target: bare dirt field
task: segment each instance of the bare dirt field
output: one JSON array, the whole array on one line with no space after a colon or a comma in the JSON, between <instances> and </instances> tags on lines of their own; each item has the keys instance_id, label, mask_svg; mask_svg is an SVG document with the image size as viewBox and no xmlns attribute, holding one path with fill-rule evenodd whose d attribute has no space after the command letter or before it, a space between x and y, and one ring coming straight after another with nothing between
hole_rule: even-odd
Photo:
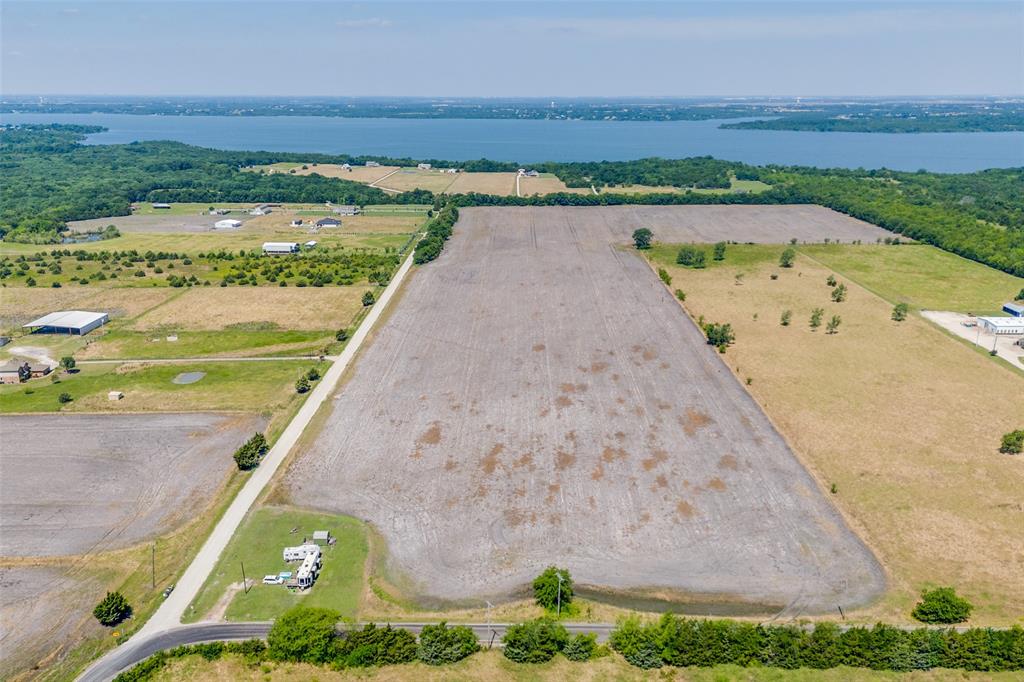
<instances>
[{"instance_id":1,"label":"bare dirt field","mask_svg":"<svg viewBox=\"0 0 1024 682\"><path fill-rule=\"evenodd\" d=\"M399 168L395 166L380 166L376 167L352 166L350 170L344 170L340 164L320 164L315 166L309 164L308 169L296 168L294 175L307 175L318 174L325 177L339 178L364 183L372 183Z\"/></svg>"},{"instance_id":2,"label":"bare dirt field","mask_svg":"<svg viewBox=\"0 0 1024 682\"><path fill-rule=\"evenodd\" d=\"M0 422L0 439L4 444L0 462L0 556L11 557L75 555L119 548L171 530L207 504L234 465L230 454L255 430L262 427L263 420L254 416L189 414L105 416L91 415L6 416Z\"/></svg>"},{"instance_id":3,"label":"bare dirt field","mask_svg":"<svg viewBox=\"0 0 1024 682\"><path fill-rule=\"evenodd\" d=\"M292 503L359 516L372 522L388 541L393 566L419 595L453 601L510 593L525 586L546 564L566 565L580 583L617 589L648 588L681 600L702 599L715 605L739 602L811 612L863 604L881 593L886 581L874 557L854 535L757 406L641 258L614 246L637 225L696 238L755 240L874 235L870 228L832 213L797 207L761 208L762 222L744 208L714 212L628 207L624 209L466 209L443 256L421 270L336 399L322 435L294 461L284 480Z\"/></svg>"},{"instance_id":4,"label":"bare dirt field","mask_svg":"<svg viewBox=\"0 0 1024 682\"><path fill-rule=\"evenodd\" d=\"M450 194L468 193L472 192L504 196L515 195L516 173L508 172L471 172L469 173L459 173L454 181L445 191Z\"/></svg>"},{"instance_id":5,"label":"bare dirt field","mask_svg":"<svg viewBox=\"0 0 1024 682\"><path fill-rule=\"evenodd\" d=\"M132 329L141 331L167 327L192 330L211 330L222 329L231 325L260 324L274 325L278 328L292 330L311 330L334 329L350 324L356 313L362 309L361 296L372 287L358 286L326 287L286 288L270 287L248 288L238 287L224 288L220 287L196 288L187 291L173 300L145 314L136 321Z\"/></svg>"},{"instance_id":6,"label":"bare dirt field","mask_svg":"<svg viewBox=\"0 0 1024 682\"><path fill-rule=\"evenodd\" d=\"M901 323L891 320L892 304L841 275L837 278L849 288L845 302L833 303L826 279L835 272L800 253L792 269L777 266L780 247L729 246L724 261L700 271L674 266L674 250L668 248L656 265L665 267L673 278L672 287L686 291L685 305L692 315L732 324L737 341L722 358L740 377L753 379L749 389L796 451L827 486L836 485L835 501L863 534L889 572L889 594L862 617L889 622L907 620L922 588L949 584L975 604L971 624L1017 624L1024 609L1024 505L1024 459L997 453L1001 435L1024 424L1024 380L1017 372L951 337L914 313ZM810 331L809 318L814 307L823 308L825 321L838 314L842 321L837 334ZM875 258L874 248L847 245L844 259ZM926 277L932 261L926 259L897 278ZM793 311L790 326L780 325L782 311Z\"/></svg>"},{"instance_id":7,"label":"bare dirt field","mask_svg":"<svg viewBox=\"0 0 1024 682\"><path fill-rule=\"evenodd\" d=\"M95 605L92 598L102 589L102 582L80 570L35 566L19 567L0 567L0 678L9 679L22 668L45 657L48 653L60 651L66 642L85 634L97 634L103 629L91 617L91 610Z\"/></svg>"}]
</instances>

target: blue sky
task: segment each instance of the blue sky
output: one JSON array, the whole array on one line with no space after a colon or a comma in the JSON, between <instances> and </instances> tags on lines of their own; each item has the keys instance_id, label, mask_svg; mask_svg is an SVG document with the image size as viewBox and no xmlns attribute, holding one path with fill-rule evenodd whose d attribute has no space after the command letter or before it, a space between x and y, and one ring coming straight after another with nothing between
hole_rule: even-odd
<instances>
[{"instance_id":1,"label":"blue sky","mask_svg":"<svg viewBox=\"0 0 1024 682\"><path fill-rule=\"evenodd\" d=\"M429 2L94 2L4 1L0 4L3 93L186 95L635 96L1023 94L1024 90L1024 2L771 2Z\"/></svg>"}]
</instances>

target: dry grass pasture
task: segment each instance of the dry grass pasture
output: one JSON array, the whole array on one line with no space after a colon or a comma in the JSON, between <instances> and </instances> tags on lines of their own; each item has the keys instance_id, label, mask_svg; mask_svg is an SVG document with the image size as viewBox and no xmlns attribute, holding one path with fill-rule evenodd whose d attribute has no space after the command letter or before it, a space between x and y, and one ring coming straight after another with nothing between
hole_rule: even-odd
<instances>
[{"instance_id":1,"label":"dry grass pasture","mask_svg":"<svg viewBox=\"0 0 1024 682\"><path fill-rule=\"evenodd\" d=\"M402 192L417 189L424 189L436 193L443 193L454 182L458 174L444 173L436 169L422 170L415 168L402 168L382 181L374 185L383 189L389 189Z\"/></svg>"},{"instance_id":2,"label":"dry grass pasture","mask_svg":"<svg viewBox=\"0 0 1024 682\"><path fill-rule=\"evenodd\" d=\"M590 188L568 188L563 181L553 174L542 174L537 177L524 177L520 178L520 192L522 196L539 195L558 193L569 193L594 194Z\"/></svg>"},{"instance_id":3,"label":"dry grass pasture","mask_svg":"<svg viewBox=\"0 0 1024 682\"><path fill-rule=\"evenodd\" d=\"M178 290L167 288L115 288L93 287L32 288L20 287L0 287L0 329L18 327L44 314L58 310L100 310L108 313L111 318L133 318L179 294Z\"/></svg>"},{"instance_id":4,"label":"dry grass pasture","mask_svg":"<svg viewBox=\"0 0 1024 682\"><path fill-rule=\"evenodd\" d=\"M453 194L468 193L472 192L503 196L515 195L516 173L508 172L493 172L483 173L471 172L457 174L453 183L446 188L446 193Z\"/></svg>"},{"instance_id":5,"label":"dry grass pasture","mask_svg":"<svg viewBox=\"0 0 1024 682\"><path fill-rule=\"evenodd\" d=\"M228 287L207 287L190 289L164 305L155 308L138 318L131 328L139 331L163 329L217 330L234 325L251 325L294 330L311 330L334 329L349 325L362 307L361 296L372 287L360 286L342 287Z\"/></svg>"},{"instance_id":6,"label":"dry grass pasture","mask_svg":"<svg viewBox=\"0 0 1024 682\"><path fill-rule=\"evenodd\" d=\"M341 164L319 164L317 165L310 165L305 169L299 167L295 169L295 175L307 175L318 174L325 177L338 178L364 183L371 184L393 171L398 170L398 166L386 166L370 167L355 165L349 170L342 168Z\"/></svg>"},{"instance_id":7,"label":"dry grass pasture","mask_svg":"<svg viewBox=\"0 0 1024 682\"><path fill-rule=\"evenodd\" d=\"M997 453L1000 435L1024 424L1024 378L951 338L915 314L901 324L889 319L893 305L840 275L849 290L847 301L833 304L825 280L833 271L800 254L793 269L776 267L781 248L730 246L725 261L700 272L674 266L674 249L656 250L657 262L673 275L672 287L683 289L690 314L734 325L737 341L722 358L739 378L753 380L749 389L787 440L826 486L837 485L836 502L875 549L890 575L890 596L870 612L886 619L905 620L920 590L929 585L953 585L976 605L975 622L1003 624L1018 620L1024 611L1024 504L1024 460ZM807 320L815 306L843 318L837 335L811 331ZM835 252L828 260L835 262L876 255L853 245L845 256ZM898 271L887 287L928 276ZM793 311L792 325L783 328L779 321L783 310ZM890 249L897 259L904 246Z\"/></svg>"},{"instance_id":8,"label":"dry grass pasture","mask_svg":"<svg viewBox=\"0 0 1024 682\"><path fill-rule=\"evenodd\" d=\"M850 530L759 409L639 256L614 248L632 219L643 225L672 213L629 209L466 209L443 256L419 271L334 402L324 430L292 463L283 480L291 503L357 516L372 522L388 542L393 568L408 579L412 593L447 601L513 594L549 563L567 566L580 583L616 589L658 590L681 602L702 599L700 613L733 607L818 612L867 603L885 587L876 560ZM769 237L772 231L728 210L706 221L704 231L743 240ZM822 233L821 227L798 220L800 208L774 207L779 221L807 237ZM849 233L873 234L854 220ZM840 225L849 218L820 215Z\"/></svg>"}]
</instances>

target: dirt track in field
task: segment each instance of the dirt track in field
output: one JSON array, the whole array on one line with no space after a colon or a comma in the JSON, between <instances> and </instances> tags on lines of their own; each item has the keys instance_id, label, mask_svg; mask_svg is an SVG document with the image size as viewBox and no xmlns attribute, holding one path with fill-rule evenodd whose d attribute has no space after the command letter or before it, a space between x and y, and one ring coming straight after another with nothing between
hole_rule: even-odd
<instances>
[{"instance_id":1,"label":"dirt track in field","mask_svg":"<svg viewBox=\"0 0 1024 682\"><path fill-rule=\"evenodd\" d=\"M466 209L442 258L418 271L403 298L333 403L333 413L319 439L293 463L285 479L293 503L359 516L372 522L388 541L393 568L407 577L421 597L455 601L511 594L550 563L568 567L579 583L618 589L649 588L724 602L740 601L812 612L865 603L885 588L880 566L826 499L757 406L639 256L619 247L636 227L648 226L664 241L874 240L883 231L818 207L699 207Z\"/></svg>"},{"instance_id":2,"label":"dirt track in field","mask_svg":"<svg viewBox=\"0 0 1024 682\"><path fill-rule=\"evenodd\" d=\"M0 421L0 557L36 557L83 554L119 548L171 530L206 506L233 466L232 452L265 421L251 416L204 414L154 414L146 415L80 415L4 416Z\"/></svg>"}]
</instances>

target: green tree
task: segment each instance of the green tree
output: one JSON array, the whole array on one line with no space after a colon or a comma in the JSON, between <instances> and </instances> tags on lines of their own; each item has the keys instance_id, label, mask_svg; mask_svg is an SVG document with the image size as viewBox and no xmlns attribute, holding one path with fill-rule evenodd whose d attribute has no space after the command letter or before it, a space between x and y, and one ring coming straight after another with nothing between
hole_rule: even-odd
<instances>
[{"instance_id":1,"label":"green tree","mask_svg":"<svg viewBox=\"0 0 1024 682\"><path fill-rule=\"evenodd\" d=\"M716 261L722 261L725 259L726 249L726 242L722 241L714 244L713 249L713 259Z\"/></svg>"},{"instance_id":2,"label":"green tree","mask_svg":"<svg viewBox=\"0 0 1024 682\"><path fill-rule=\"evenodd\" d=\"M333 658L336 635L336 626L340 617L339 613L331 609L297 606L287 611L276 619L268 634L267 639L269 657L273 660L322 664Z\"/></svg>"},{"instance_id":3,"label":"green tree","mask_svg":"<svg viewBox=\"0 0 1024 682\"><path fill-rule=\"evenodd\" d=\"M61 392L58 397L58 402L63 405L72 402L73 399L69 392Z\"/></svg>"},{"instance_id":4,"label":"green tree","mask_svg":"<svg viewBox=\"0 0 1024 682\"><path fill-rule=\"evenodd\" d=\"M813 331L820 327L822 322L822 318L824 314L824 310L820 308L814 308L812 312L810 319L810 326Z\"/></svg>"},{"instance_id":5,"label":"green tree","mask_svg":"<svg viewBox=\"0 0 1024 682\"><path fill-rule=\"evenodd\" d=\"M554 566L550 566L535 579L532 585L536 603L550 612L559 608L559 603L563 608L572 602L573 594L573 583L568 570L558 568Z\"/></svg>"},{"instance_id":6,"label":"green tree","mask_svg":"<svg viewBox=\"0 0 1024 682\"><path fill-rule=\"evenodd\" d=\"M94 608L93 613L94 617L103 625L109 627L117 624L126 618L131 614L131 606L123 595L119 592L107 592L103 600Z\"/></svg>"},{"instance_id":7,"label":"green tree","mask_svg":"<svg viewBox=\"0 0 1024 682\"><path fill-rule=\"evenodd\" d=\"M839 285L835 287L831 293L831 297L832 301L837 302L841 302L845 301L847 293L847 288L845 284L840 283Z\"/></svg>"},{"instance_id":8,"label":"green tree","mask_svg":"<svg viewBox=\"0 0 1024 682\"><path fill-rule=\"evenodd\" d=\"M305 376L310 381L315 381L320 379L321 375L318 368L314 366L309 369Z\"/></svg>"},{"instance_id":9,"label":"green tree","mask_svg":"<svg viewBox=\"0 0 1024 682\"><path fill-rule=\"evenodd\" d=\"M267 441L262 433L257 432L241 446L236 451L233 456L237 465L240 470L249 470L256 467L269 448Z\"/></svg>"},{"instance_id":10,"label":"green tree","mask_svg":"<svg viewBox=\"0 0 1024 682\"><path fill-rule=\"evenodd\" d=\"M1021 454L1024 450L1024 429L1018 429L1003 435L999 450L1002 454Z\"/></svg>"},{"instance_id":11,"label":"green tree","mask_svg":"<svg viewBox=\"0 0 1024 682\"><path fill-rule=\"evenodd\" d=\"M633 232L632 236L634 243L636 249L641 250L650 249L653 234L651 230L647 228L639 228Z\"/></svg>"},{"instance_id":12,"label":"green tree","mask_svg":"<svg viewBox=\"0 0 1024 682\"><path fill-rule=\"evenodd\" d=\"M909 311L909 307L907 303L902 302L895 305L890 318L894 321L901 322L906 320Z\"/></svg>"},{"instance_id":13,"label":"green tree","mask_svg":"<svg viewBox=\"0 0 1024 682\"><path fill-rule=\"evenodd\" d=\"M781 313L780 322L781 326L789 326L791 322L792 316L792 310L786 310Z\"/></svg>"},{"instance_id":14,"label":"green tree","mask_svg":"<svg viewBox=\"0 0 1024 682\"><path fill-rule=\"evenodd\" d=\"M827 334L834 334L838 333L838 329L841 323L841 317L837 315L833 315L827 323L826 326L826 330Z\"/></svg>"},{"instance_id":15,"label":"green tree","mask_svg":"<svg viewBox=\"0 0 1024 682\"><path fill-rule=\"evenodd\" d=\"M698 269L706 267L706 255L705 251L694 246L687 245L680 248L676 260L677 264Z\"/></svg>"},{"instance_id":16,"label":"green tree","mask_svg":"<svg viewBox=\"0 0 1024 682\"><path fill-rule=\"evenodd\" d=\"M619 621L609 638L609 645L626 659L630 664L643 669L650 669L659 668L663 665L658 641L660 637L660 629L656 623L643 624L637 617L631 617Z\"/></svg>"},{"instance_id":17,"label":"green tree","mask_svg":"<svg viewBox=\"0 0 1024 682\"><path fill-rule=\"evenodd\" d=\"M828 286L832 287L836 287L837 281L834 275L830 274L827 278L826 282Z\"/></svg>"},{"instance_id":18,"label":"green tree","mask_svg":"<svg viewBox=\"0 0 1024 682\"><path fill-rule=\"evenodd\" d=\"M592 633L580 633L570 638L562 652L565 657L572 661L583 662L588 660L592 657L596 647L596 635Z\"/></svg>"},{"instance_id":19,"label":"green tree","mask_svg":"<svg viewBox=\"0 0 1024 682\"><path fill-rule=\"evenodd\" d=\"M349 329L341 329L336 332L335 337L337 341L342 342L347 341L350 336Z\"/></svg>"},{"instance_id":20,"label":"green tree","mask_svg":"<svg viewBox=\"0 0 1024 682\"><path fill-rule=\"evenodd\" d=\"M779 265L784 268L791 268L795 260L796 252L793 248L786 248L781 254L779 260Z\"/></svg>"},{"instance_id":21,"label":"green tree","mask_svg":"<svg viewBox=\"0 0 1024 682\"><path fill-rule=\"evenodd\" d=\"M302 394L307 393L310 389L310 385L309 381L305 375L303 375L296 381L295 388L297 393Z\"/></svg>"},{"instance_id":22,"label":"green tree","mask_svg":"<svg viewBox=\"0 0 1024 682\"><path fill-rule=\"evenodd\" d=\"M668 272L663 268L658 268L658 276L663 282L666 286L671 286L672 278Z\"/></svg>"},{"instance_id":23,"label":"green tree","mask_svg":"<svg viewBox=\"0 0 1024 682\"><path fill-rule=\"evenodd\" d=\"M440 624L424 626L420 634L417 653L419 660L429 665L441 665L455 663L480 650L480 646L476 636L471 629L465 626L457 626L449 628L443 620Z\"/></svg>"},{"instance_id":24,"label":"green tree","mask_svg":"<svg viewBox=\"0 0 1024 682\"><path fill-rule=\"evenodd\" d=\"M564 626L548 618L542 618L510 626L503 638L505 657L515 662L524 663L541 663L549 661L568 644L568 634Z\"/></svg>"},{"instance_id":25,"label":"green tree","mask_svg":"<svg viewBox=\"0 0 1024 682\"><path fill-rule=\"evenodd\" d=\"M958 596L952 587L942 587L932 590L923 590L921 600L914 608L912 616L919 621L930 624L951 624L965 622L969 617L973 607L968 601Z\"/></svg>"},{"instance_id":26,"label":"green tree","mask_svg":"<svg viewBox=\"0 0 1024 682\"><path fill-rule=\"evenodd\" d=\"M730 324L726 323L705 323L703 328L708 344L716 347L720 353L725 353L726 348L735 341L735 336Z\"/></svg>"},{"instance_id":27,"label":"green tree","mask_svg":"<svg viewBox=\"0 0 1024 682\"><path fill-rule=\"evenodd\" d=\"M1022 288L1017 294L1014 299L1016 301L1024 301L1024 288Z\"/></svg>"},{"instance_id":28,"label":"green tree","mask_svg":"<svg viewBox=\"0 0 1024 682\"><path fill-rule=\"evenodd\" d=\"M686 293L679 289L676 289L674 293L676 297L679 301L684 302L686 299Z\"/></svg>"},{"instance_id":29,"label":"green tree","mask_svg":"<svg viewBox=\"0 0 1024 682\"><path fill-rule=\"evenodd\" d=\"M66 371L70 373L75 369L76 365L75 359L71 356L63 356L60 361L60 366Z\"/></svg>"},{"instance_id":30,"label":"green tree","mask_svg":"<svg viewBox=\"0 0 1024 682\"><path fill-rule=\"evenodd\" d=\"M365 307L371 306L375 303L375 299L374 294L370 291L366 291L362 297L362 305Z\"/></svg>"}]
</instances>

